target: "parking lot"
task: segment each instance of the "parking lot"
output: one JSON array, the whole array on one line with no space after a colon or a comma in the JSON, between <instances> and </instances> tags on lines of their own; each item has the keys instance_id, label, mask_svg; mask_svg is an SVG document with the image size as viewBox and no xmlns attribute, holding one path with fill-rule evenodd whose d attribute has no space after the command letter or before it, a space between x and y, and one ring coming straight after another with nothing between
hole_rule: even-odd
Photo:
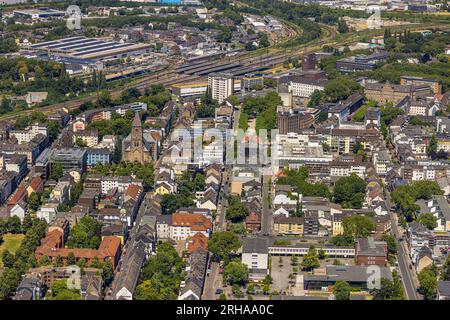
<instances>
[{"instance_id":1,"label":"parking lot","mask_svg":"<svg viewBox=\"0 0 450 320\"><path fill-rule=\"evenodd\" d=\"M272 291L286 291L289 286L289 274L293 273L292 270L293 266L291 266L291 257L272 256L271 275L273 279L273 283L271 287Z\"/></svg>"}]
</instances>

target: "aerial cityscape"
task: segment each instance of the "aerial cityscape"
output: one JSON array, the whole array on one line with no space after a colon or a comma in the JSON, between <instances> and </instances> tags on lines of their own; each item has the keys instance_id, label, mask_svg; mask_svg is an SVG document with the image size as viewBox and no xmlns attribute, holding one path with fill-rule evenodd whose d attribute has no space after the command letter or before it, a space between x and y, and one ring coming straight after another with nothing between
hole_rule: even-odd
<instances>
[{"instance_id":1,"label":"aerial cityscape","mask_svg":"<svg viewBox=\"0 0 450 320\"><path fill-rule=\"evenodd\" d=\"M272 302L292 300L450 300L450 9L446 0L79 0L0 0L0 300L198 300ZM193 312L186 301L180 315ZM200 309L204 317L216 310Z\"/></svg>"}]
</instances>

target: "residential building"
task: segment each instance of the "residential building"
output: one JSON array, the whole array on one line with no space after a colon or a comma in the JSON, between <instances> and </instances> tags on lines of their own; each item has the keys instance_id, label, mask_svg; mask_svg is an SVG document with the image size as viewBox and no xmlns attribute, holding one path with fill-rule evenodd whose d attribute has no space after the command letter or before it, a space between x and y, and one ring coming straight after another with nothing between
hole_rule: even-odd
<instances>
[{"instance_id":1,"label":"residential building","mask_svg":"<svg viewBox=\"0 0 450 320\"><path fill-rule=\"evenodd\" d=\"M79 141L83 142L87 147L91 148L97 146L98 142L98 130L94 129L90 130L78 130L74 132L73 133L73 142L76 143Z\"/></svg>"},{"instance_id":2,"label":"residential building","mask_svg":"<svg viewBox=\"0 0 450 320\"><path fill-rule=\"evenodd\" d=\"M287 217L283 215L278 215L273 217L274 228L274 232L280 234L286 234L303 235L303 231L304 223L303 218L299 217L291 216L292 217Z\"/></svg>"},{"instance_id":3,"label":"residential building","mask_svg":"<svg viewBox=\"0 0 450 320\"><path fill-rule=\"evenodd\" d=\"M18 144L26 143L30 142L33 138L39 134L43 134L46 138L48 135L48 125L36 123L23 130L11 130L10 135L15 137L17 140Z\"/></svg>"},{"instance_id":4,"label":"residential building","mask_svg":"<svg viewBox=\"0 0 450 320\"><path fill-rule=\"evenodd\" d=\"M224 102L223 101L234 93L234 78L232 74L222 73L214 73L208 75L208 87L211 92L212 98L216 100L220 103Z\"/></svg>"},{"instance_id":5,"label":"residential building","mask_svg":"<svg viewBox=\"0 0 450 320\"><path fill-rule=\"evenodd\" d=\"M174 213L172 216L172 224L170 228L170 238L174 240L186 240L188 237L193 236L198 232L203 233L208 239L212 230L212 223L210 218L208 218L201 214L188 214Z\"/></svg>"},{"instance_id":6,"label":"residential building","mask_svg":"<svg viewBox=\"0 0 450 320\"><path fill-rule=\"evenodd\" d=\"M450 300L450 281L438 281L437 294L437 300Z\"/></svg>"},{"instance_id":7,"label":"residential building","mask_svg":"<svg viewBox=\"0 0 450 320\"><path fill-rule=\"evenodd\" d=\"M104 149L96 148L87 148L87 154L86 163L87 167L93 167L100 163L103 165L111 163L112 159L112 152L108 149L102 148Z\"/></svg>"}]
</instances>

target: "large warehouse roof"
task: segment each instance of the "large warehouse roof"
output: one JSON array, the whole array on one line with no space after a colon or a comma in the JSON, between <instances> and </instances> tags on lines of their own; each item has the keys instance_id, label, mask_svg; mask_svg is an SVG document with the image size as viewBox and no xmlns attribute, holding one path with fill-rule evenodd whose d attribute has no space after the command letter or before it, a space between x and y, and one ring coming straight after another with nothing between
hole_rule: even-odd
<instances>
[{"instance_id":1,"label":"large warehouse roof","mask_svg":"<svg viewBox=\"0 0 450 320\"><path fill-rule=\"evenodd\" d=\"M132 43L126 43L115 41L109 41L93 38L88 38L81 36L77 36L75 37L65 38L57 40L38 43L30 46L33 50L49 50L53 53L58 53L64 55L85 59L99 59L107 57L113 57L116 55L149 49L150 45L146 44Z\"/></svg>"}]
</instances>

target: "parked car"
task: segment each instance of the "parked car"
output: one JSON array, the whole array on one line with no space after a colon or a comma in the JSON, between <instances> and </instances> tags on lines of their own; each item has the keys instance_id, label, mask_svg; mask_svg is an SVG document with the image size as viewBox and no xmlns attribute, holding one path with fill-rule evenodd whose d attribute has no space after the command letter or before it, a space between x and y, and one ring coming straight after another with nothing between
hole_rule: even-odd
<instances>
[{"instance_id":1,"label":"parked car","mask_svg":"<svg viewBox=\"0 0 450 320\"><path fill-rule=\"evenodd\" d=\"M223 293L223 289L219 288L217 288L215 292L217 294L222 294Z\"/></svg>"}]
</instances>

